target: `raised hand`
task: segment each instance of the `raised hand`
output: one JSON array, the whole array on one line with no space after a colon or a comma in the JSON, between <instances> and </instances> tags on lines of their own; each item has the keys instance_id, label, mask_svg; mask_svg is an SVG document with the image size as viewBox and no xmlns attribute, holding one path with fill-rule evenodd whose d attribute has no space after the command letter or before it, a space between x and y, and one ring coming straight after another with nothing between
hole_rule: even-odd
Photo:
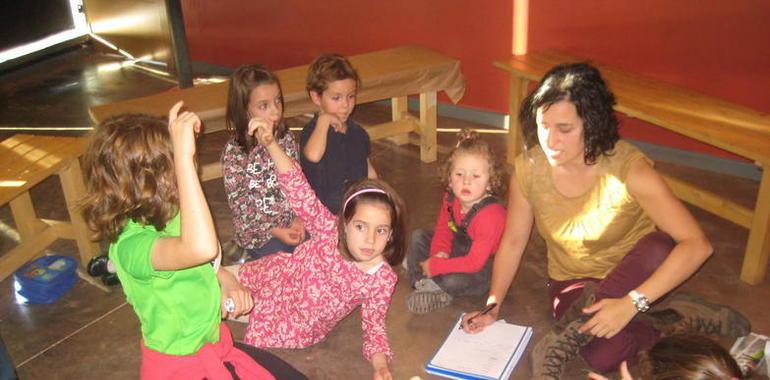
<instances>
[{"instance_id":1,"label":"raised hand","mask_svg":"<svg viewBox=\"0 0 770 380\"><path fill-rule=\"evenodd\" d=\"M169 110L169 132L174 150L174 154L182 157L186 156L191 157L195 154L196 149L195 144L195 134L200 132L201 128L201 120L195 113L188 111L180 111L184 104L183 101L179 101Z\"/></svg>"}]
</instances>

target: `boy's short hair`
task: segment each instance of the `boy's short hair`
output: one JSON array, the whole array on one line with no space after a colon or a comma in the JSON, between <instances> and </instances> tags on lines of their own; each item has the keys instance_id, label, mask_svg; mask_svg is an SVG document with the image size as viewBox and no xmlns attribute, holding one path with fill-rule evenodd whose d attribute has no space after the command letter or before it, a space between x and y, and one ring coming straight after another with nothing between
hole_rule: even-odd
<instances>
[{"instance_id":1,"label":"boy's short hair","mask_svg":"<svg viewBox=\"0 0 770 380\"><path fill-rule=\"evenodd\" d=\"M356 83L356 87L360 87L360 79L357 72L346 58L338 54L325 54L316 58L310 65L308 69L306 81L306 90L309 92L315 92L320 95L327 89L330 82L347 79L353 79Z\"/></svg>"}]
</instances>

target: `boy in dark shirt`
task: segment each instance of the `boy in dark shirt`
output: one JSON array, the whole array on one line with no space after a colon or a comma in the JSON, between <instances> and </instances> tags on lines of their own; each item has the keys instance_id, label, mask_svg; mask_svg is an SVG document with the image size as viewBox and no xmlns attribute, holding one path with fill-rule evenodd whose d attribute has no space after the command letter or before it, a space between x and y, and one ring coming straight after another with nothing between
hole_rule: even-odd
<instances>
[{"instance_id":1,"label":"boy in dark shirt","mask_svg":"<svg viewBox=\"0 0 770 380\"><path fill-rule=\"evenodd\" d=\"M357 89L360 83L358 75L348 60L338 54L326 54L315 59L308 70L306 87L313 102L319 107L319 111L303 129L300 140L301 158L300 162L305 176L323 204L333 213L337 214L341 208L342 196L348 184L362 178L377 178L376 173L368 158L370 151L370 140L365 130L349 118L355 106Z\"/></svg>"}]
</instances>

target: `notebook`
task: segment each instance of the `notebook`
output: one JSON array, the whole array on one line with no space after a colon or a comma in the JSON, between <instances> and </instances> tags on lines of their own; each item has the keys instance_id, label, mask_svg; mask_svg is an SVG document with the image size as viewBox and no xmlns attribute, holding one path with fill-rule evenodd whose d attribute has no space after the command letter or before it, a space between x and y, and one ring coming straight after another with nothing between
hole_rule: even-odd
<instances>
[{"instance_id":1,"label":"notebook","mask_svg":"<svg viewBox=\"0 0 770 380\"><path fill-rule=\"evenodd\" d=\"M509 378L514 368L523 354L532 335L532 328L508 323L502 320L496 322L488 326L481 332L477 334L471 334L459 329L462 316L453 326L448 336L435 354L426 365L425 369L428 373L448 378L464 380L469 379L482 379L486 380L505 379Z\"/></svg>"}]
</instances>

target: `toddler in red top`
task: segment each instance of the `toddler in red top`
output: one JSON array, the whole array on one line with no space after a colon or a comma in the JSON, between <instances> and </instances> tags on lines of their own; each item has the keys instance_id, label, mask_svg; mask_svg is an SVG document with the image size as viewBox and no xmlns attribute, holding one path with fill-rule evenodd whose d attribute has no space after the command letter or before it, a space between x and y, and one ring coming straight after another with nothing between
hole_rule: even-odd
<instances>
[{"instance_id":1,"label":"toddler in red top","mask_svg":"<svg viewBox=\"0 0 770 380\"><path fill-rule=\"evenodd\" d=\"M407 257L407 274L410 285L415 289L407 299L407 308L413 313L425 313L449 305L455 296L482 295L488 291L492 264L491 256L497 249L505 226L506 210L496 197L503 192L503 171L490 148L475 132L462 131L456 148L451 152L442 172L447 184L447 188L434 230L426 229L417 230L413 233Z\"/></svg>"}]
</instances>

